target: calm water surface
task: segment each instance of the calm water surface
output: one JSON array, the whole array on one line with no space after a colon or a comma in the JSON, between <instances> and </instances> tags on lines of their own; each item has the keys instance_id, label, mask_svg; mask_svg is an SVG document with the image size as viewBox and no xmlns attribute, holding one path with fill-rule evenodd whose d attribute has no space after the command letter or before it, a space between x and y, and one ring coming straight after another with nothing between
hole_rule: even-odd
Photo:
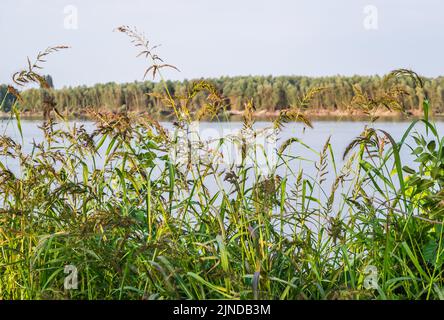
<instances>
[{"instance_id":1,"label":"calm water surface","mask_svg":"<svg viewBox=\"0 0 444 320\"><path fill-rule=\"evenodd\" d=\"M304 129L300 123L289 123L279 135L275 148L279 148L281 144L289 138L296 137L316 151L321 151L327 139L331 136L331 143L338 171L341 169L343 163L342 156L349 143L363 131L368 122L348 121L316 121L313 129ZM38 142L43 141L43 133L39 127L44 121L28 120L22 120L23 143L15 122L3 120L0 123L0 134L6 134L22 144L22 148L25 153L31 153L33 141ZM287 176L289 185L294 184L298 172L302 169L306 177L317 177L314 162L319 160L318 153L308 150L300 145L294 144L291 149L291 154L305 159L293 161L290 166L293 173L289 175L288 169L281 166L277 172L280 176ZM211 138L220 137L238 131L244 125L240 122L231 122L215 123L204 122L199 124L199 131L202 138ZM378 122L372 125L376 129L386 130L398 142L411 122ZM232 189L231 185L226 181L219 185L215 182L214 178L209 177L204 184L213 195L221 187L228 191ZM330 161L326 178L322 188L328 193L335 178L335 174ZM415 168L410 149L404 146L401 153L403 165L408 165ZM0 157L0 161L16 174L21 174L17 162ZM75 121L76 125L83 125L89 133L95 129L93 122L83 121ZM255 129L270 127L270 122L256 122ZM439 133L444 131L444 122L442 121L436 124ZM173 129L172 123L161 123L168 129ZM333 210L339 209L339 200L335 200ZM426 132L422 126L418 125L416 130L422 133ZM98 167L101 168L100 159L96 159ZM247 184L255 183L249 177ZM74 126L74 121L69 124ZM411 137L407 142L412 142Z\"/></svg>"},{"instance_id":2,"label":"calm water surface","mask_svg":"<svg viewBox=\"0 0 444 320\"><path fill-rule=\"evenodd\" d=\"M331 142L338 167L342 162L342 156L348 144L363 131L368 122L354 121L315 121L313 129L308 128L304 130L300 123L289 123L280 134L276 146L278 147L286 140L292 137L296 137L315 150L320 152L329 136L331 136ZM241 122L203 122L199 124L199 132L203 133L202 136L209 137L222 136L236 131L243 127ZM42 125L43 121L33 120L22 120L23 141L22 145L25 152L31 152L32 148L32 141L39 142L43 140L43 135L42 130L38 127ZM393 122L377 122L371 125L378 129L382 129L391 134L396 141L400 139L411 122ZM15 121L5 120L0 120L0 134L5 134L10 136L18 142L22 141L17 127ZM317 161L317 155L302 147L292 147L293 152L297 152L298 156L305 157L313 161ZM94 123L87 121L75 121L77 125L84 125L88 132L94 131ZM410 163L410 150L407 148L402 148L402 157L406 163ZM270 122L257 122L254 127L258 129L270 126ZM438 132L444 131L444 120L437 123ZM172 123L162 123L166 128L171 129ZM421 132L425 132L419 124L416 129ZM74 121L69 123L73 125ZM13 166L11 169L15 171Z\"/></svg>"}]
</instances>

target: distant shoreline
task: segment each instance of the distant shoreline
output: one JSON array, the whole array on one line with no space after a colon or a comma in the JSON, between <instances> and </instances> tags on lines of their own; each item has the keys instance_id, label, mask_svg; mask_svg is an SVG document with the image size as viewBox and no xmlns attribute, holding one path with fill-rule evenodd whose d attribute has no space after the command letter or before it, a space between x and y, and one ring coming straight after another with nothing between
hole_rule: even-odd
<instances>
[{"instance_id":1,"label":"distant shoreline","mask_svg":"<svg viewBox=\"0 0 444 320\"><path fill-rule=\"evenodd\" d=\"M225 111L219 119L236 119L241 117L246 104L252 102L256 110L255 119L274 119L279 112L273 111L291 106L303 105L307 108L304 115L311 119L370 119L359 108L372 108L379 105L377 116L386 119L402 119L406 117L396 112L389 112L382 106L393 107L382 103L387 99L394 102L396 110L401 106L411 116L421 116L424 96L429 100L430 109L437 115L444 114L444 78L424 79L426 85L421 89L416 88L410 79L398 78L387 86L380 77L364 76L342 77L317 77L289 76L269 77L239 76L166 82L169 90L178 104L185 104L191 113L206 107L211 90L217 97L216 109L227 107L231 111ZM152 118L162 120L173 120L172 110L162 96L165 92L164 84L159 82L144 81L125 84L109 83L51 90L51 94L59 111L70 118L82 119L86 118L86 108L109 112L125 112L125 110L147 112ZM27 118L40 118L43 107L42 94L40 89L31 88L21 92L22 101L17 104L23 116ZM5 103L4 110L10 110L15 99L10 99ZM0 85L0 97L7 92L7 87ZM188 96L190 92L194 92L192 99ZM301 105L301 99L307 100ZM416 94L420 91L421 95Z\"/></svg>"},{"instance_id":2,"label":"distant shoreline","mask_svg":"<svg viewBox=\"0 0 444 320\"><path fill-rule=\"evenodd\" d=\"M311 121L365 121L370 120L369 116L357 110L342 111L344 110L332 111L326 109L314 112L308 111L304 112L304 116L308 117ZM415 111L410 111L408 115L402 114L398 112L388 111L380 111L374 114L380 120L401 121L408 121L422 116L422 110L413 110ZM244 111L240 110L231 110L212 120L215 121L242 121L243 117ZM280 110L272 111L261 110L254 113L253 115L254 119L261 121L267 120L270 121L276 119L279 115ZM22 120L43 120L42 112L33 112L28 111L19 113ZM70 120L90 120L90 117L85 113L74 113L70 114L63 114ZM174 115L167 115L161 116L157 115L153 115L153 118L160 121L171 121L175 120ZM12 113L0 112L0 119L5 120L11 118ZM444 119L444 114L433 114L430 118ZM129 112L141 113L146 111L138 110ZM209 121L211 120L203 118L202 121Z\"/></svg>"}]
</instances>

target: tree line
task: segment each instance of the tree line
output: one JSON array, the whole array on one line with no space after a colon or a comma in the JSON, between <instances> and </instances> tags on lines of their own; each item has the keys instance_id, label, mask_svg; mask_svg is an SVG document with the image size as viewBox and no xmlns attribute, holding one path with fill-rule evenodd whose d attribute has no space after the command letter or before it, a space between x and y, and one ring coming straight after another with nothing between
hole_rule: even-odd
<instances>
[{"instance_id":1,"label":"tree line","mask_svg":"<svg viewBox=\"0 0 444 320\"><path fill-rule=\"evenodd\" d=\"M351 101L356 92L356 86L370 97L375 97L383 93L384 87L383 77L377 76L358 76L346 77L342 76L320 77L315 78L302 76L239 76L204 79L213 84L220 94L226 99L228 108L232 110L243 110L245 103L251 99L257 111L274 111L299 104L301 98L312 88L320 87L325 88L311 100L308 111L328 111L332 112L349 110ZM172 95L179 96L185 96L194 80L183 81L168 81L164 84L149 81L119 84L113 82L91 86L67 87L51 91L58 111L65 114L74 115L82 115L86 108L93 108L113 111L126 110L137 111L141 110L150 112L154 115L166 114L170 111L159 96L165 92L165 84ZM397 84L406 93L401 96L402 103L406 110L420 109L425 95L429 99L435 113L442 113L444 109L444 77L425 79L423 89L416 88L411 78L397 78ZM43 111L44 101L43 89L29 89L21 92L22 101L18 102L20 110L31 113L39 113ZM9 111L15 100L13 96L9 95L4 99L8 88L3 84L0 88L0 99L3 111ZM205 101L201 93L193 99L193 108L200 109Z\"/></svg>"}]
</instances>

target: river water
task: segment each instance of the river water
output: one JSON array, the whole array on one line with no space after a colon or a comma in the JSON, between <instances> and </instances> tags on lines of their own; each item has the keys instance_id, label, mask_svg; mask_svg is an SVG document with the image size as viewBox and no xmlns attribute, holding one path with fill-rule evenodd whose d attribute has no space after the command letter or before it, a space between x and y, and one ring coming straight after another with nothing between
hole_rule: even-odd
<instances>
[{"instance_id":1,"label":"river water","mask_svg":"<svg viewBox=\"0 0 444 320\"><path fill-rule=\"evenodd\" d=\"M295 144L289 150L289 154L294 154L305 161L299 161L299 166L309 175L315 171L314 164L320 158L316 151L320 152L329 136L338 171L343 163L343 153L352 140L360 134L369 123L362 121L317 121L313 123L314 128L304 128L301 123L288 123L277 137L277 141L267 142L267 154L275 154L272 149L277 149L285 141L290 138L297 138L314 150L312 151L300 144ZM34 141L38 143L43 140L43 131L39 128L44 122L37 120L21 120L23 139L19 133L16 122L12 120L0 120L0 135L6 134L22 145L23 152L28 153L32 151ZM197 127L197 131L203 140L219 138L231 135L239 131L244 125L240 122L200 122ZM385 121L371 124L375 129L381 129L389 133L395 140L399 141L411 122ZM410 148L403 147L400 154L404 164L411 165L413 164ZM219 149L225 160L235 161L239 156L233 155L229 147ZM75 125L84 125L87 131L92 132L95 128L94 123L87 121L75 121ZM0 161L8 166L13 172L17 171L17 163L0 158ZM271 126L270 122L255 122L255 129L259 131ZM444 121L435 123L439 133L444 130ZM174 128L171 123L164 122L161 124L171 132ZM423 125L417 124L417 130L422 133L426 132ZM74 120L68 124L74 126ZM410 138L408 141L413 142Z\"/></svg>"},{"instance_id":2,"label":"river water","mask_svg":"<svg viewBox=\"0 0 444 320\"><path fill-rule=\"evenodd\" d=\"M315 121L313 129L308 128L304 129L301 123L289 123L278 136L277 147L286 140L292 137L296 137L315 150L320 151L325 143L329 136L332 136L330 141L339 163L343 153L348 144L363 131L368 122L360 121ZM39 120L22 120L21 122L23 137L23 144L15 121L7 120L0 120L0 134L6 134L22 144L25 152L31 151L33 141L39 142L43 140L42 130L38 128L44 122ZM242 128L242 122L200 122L198 127L201 137L207 137L212 138L226 136ZM391 122L385 121L371 124L372 127L387 131L396 140L400 139L411 122L404 122L395 121ZM94 130L94 124L89 121L75 121L79 125L84 125L87 130L91 132ZM270 122L255 122L255 128L259 130L270 126ZM436 123L438 132L444 131L444 120ZM161 124L170 129L172 128L172 124L164 122ZM408 156L408 150L404 149L405 154L402 156ZM69 125L73 125L73 120ZM418 129L422 127L418 124Z\"/></svg>"},{"instance_id":3,"label":"river water","mask_svg":"<svg viewBox=\"0 0 444 320\"><path fill-rule=\"evenodd\" d=\"M299 158L292 163L293 176L287 181L295 180L295 173L302 169L307 177L316 177L316 169L314 164L319 160L319 154L329 137L333 152L338 173L344 163L343 153L352 140L360 134L369 123L361 121L315 121L313 129L305 128L299 123L289 123L279 134L276 141L268 144L267 154L276 154L272 151L279 148L288 138L296 138L312 149L304 147L301 143L293 145L287 154L293 155ZM30 120L21 120L23 137L20 136L16 122L9 120L0 120L0 135L6 134L22 145L22 150L26 153L32 152L34 141L38 143L43 140L43 131L39 128L44 121ZM197 130L202 139L212 139L228 136L239 131L244 125L240 122L200 122ZM389 133L396 142L400 140L411 122L385 121L371 124L375 129L381 129ZM415 169L414 158L411 154L411 149L406 146L401 149L401 159L404 165L408 165ZM328 171L324 184L327 193L335 178L334 168L330 157ZM5 160L4 156L0 156L0 161L16 174L21 174L16 161ZM76 125L83 125L89 133L95 129L94 123L87 121L75 121ZM271 123L267 122L256 122L255 127L259 133L264 128L270 127ZM216 192L221 186L209 180L207 187L211 193ZM418 124L416 129L411 131L411 136L416 131L425 134L424 125ZM435 123L439 134L444 131L444 121ZM220 149L225 159L229 158L230 148ZM174 130L173 124L165 122L161 124L170 131ZM224 189L233 187L226 181L221 185ZM280 172L276 172L285 176L289 172ZM406 142L415 143L411 137ZM68 124L74 125L74 121Z\"/></svg>"}]
</instances>

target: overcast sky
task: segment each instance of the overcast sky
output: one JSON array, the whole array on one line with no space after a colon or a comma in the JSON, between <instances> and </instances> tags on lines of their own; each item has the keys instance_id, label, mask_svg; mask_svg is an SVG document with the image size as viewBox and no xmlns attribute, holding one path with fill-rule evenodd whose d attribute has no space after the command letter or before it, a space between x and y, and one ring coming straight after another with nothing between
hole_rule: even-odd
<instances>
[{"instance_id":1,"label":"overcast sky","mask_svg":"<svg viewBox=\"0 0 444 320\"><path fill-rule=\"evenodd\" d=\"M439 0L244 0L70 0L1 0L0 23L1 48L0 53L0 83L9 83L12 73L26 65L26 57L34 58L38 51L49 46L63 44L71 46L69 50L55 54L48 59L44 72L51 74L57 87L110 82L126 82L143 79L144 59L135 57L137 52L124 35L112 31L116 27L125 23L144 31L153 44L162 44L157 53L166 61L180 68L181 72L167 72L166 77L173 79L243 75L298 75L319 76L323 75L384 74L395 68L410 68L426 76L444 75L444 1Z\"/></svg>"}]
</instances>

